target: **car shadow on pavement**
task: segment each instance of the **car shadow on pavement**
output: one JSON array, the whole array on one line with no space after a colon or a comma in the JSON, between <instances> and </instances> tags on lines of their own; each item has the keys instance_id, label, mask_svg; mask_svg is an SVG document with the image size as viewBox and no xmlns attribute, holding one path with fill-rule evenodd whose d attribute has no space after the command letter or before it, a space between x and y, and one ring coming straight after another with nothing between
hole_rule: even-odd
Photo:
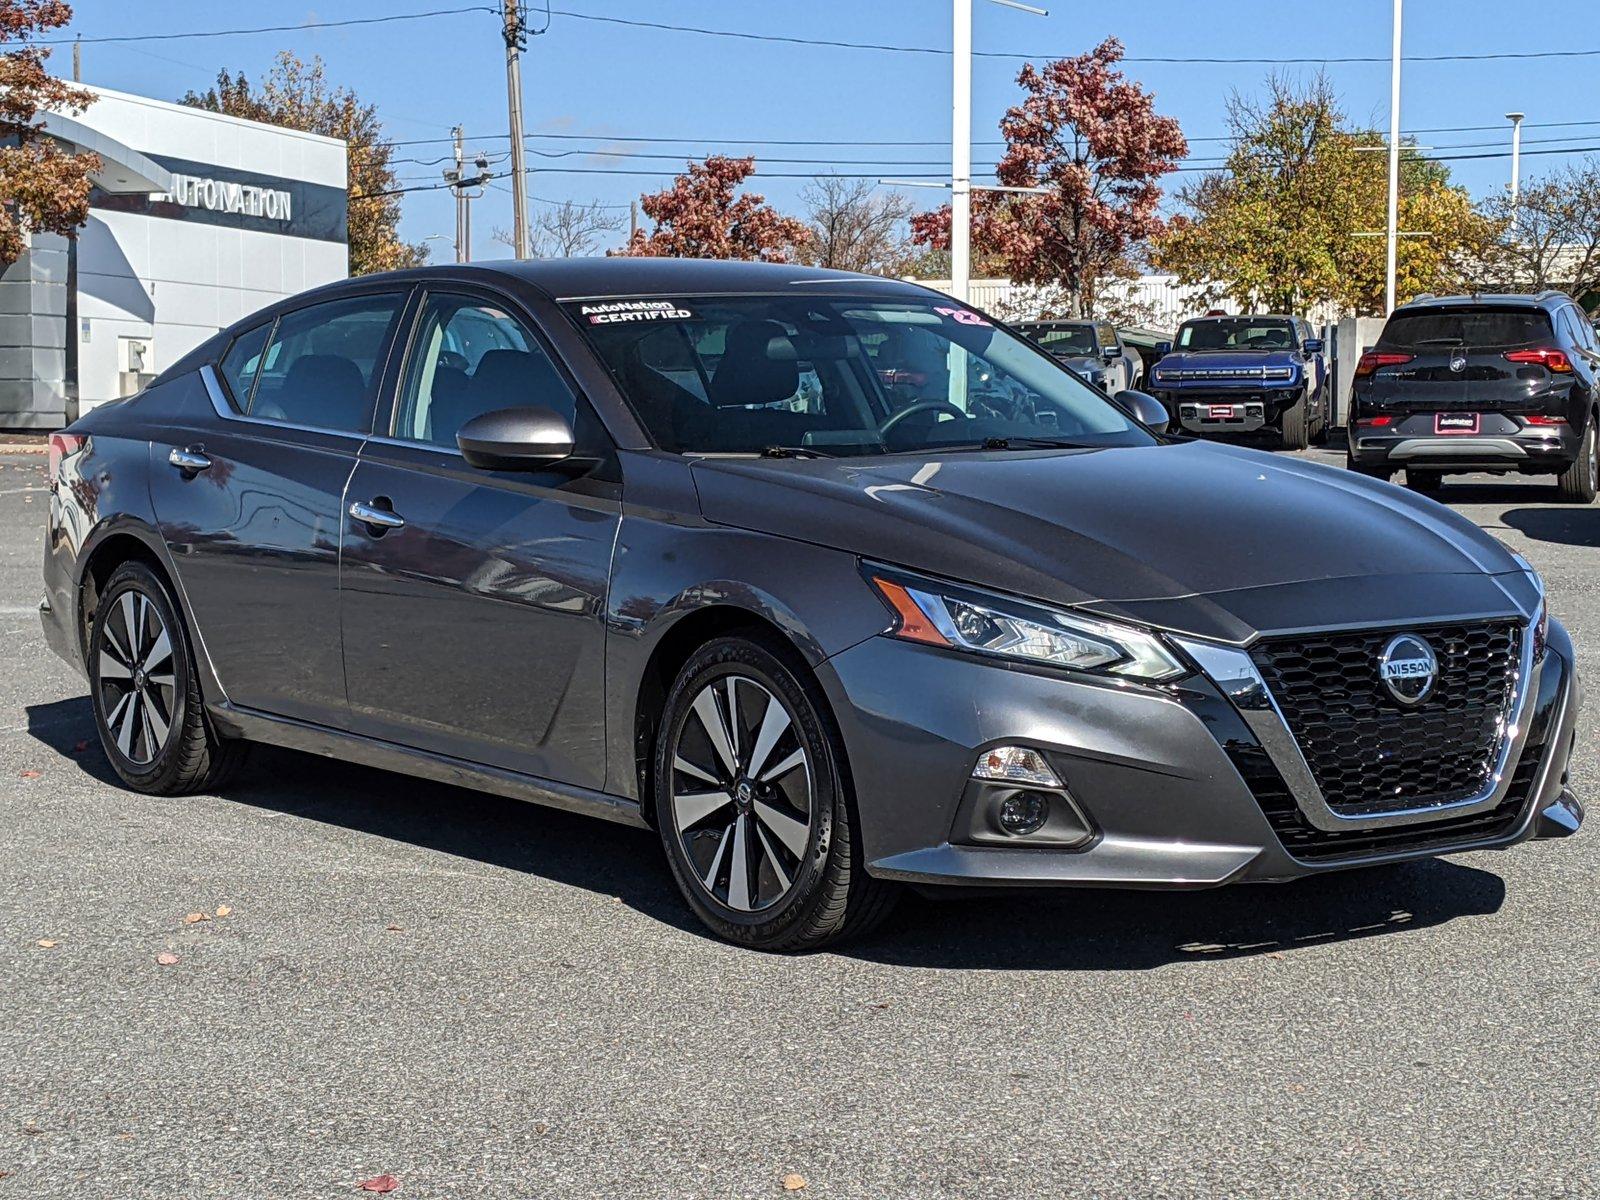
<instances>
[{"instance_id":1,"label":"car shadow on pavement","mask_svg":"<svg viewBox=\"0 0 1600 1200\"><path fill-rule=\"evenodd\" d=\"M1505 883L1493 872L1444 860L1425 861L1326 875L1283 885L1251 885L1184 893L1093 889L965 896L956 888L932 898L910 892L887 925L867 938L833 947L828 953L895 966L954 969L1141 970L1178 962L1290 952L1299 947L1425 928L1498 911L1505 897ZM497 796L274 747L256 746L240 775L220 791L225 799L611 895L648 918L708 938L677 893L653 833ZM98 745L87 696L26 707L29 731L36 739L108 786L121 786Z\"/></svg>"},{"instance_id":2,"label":"car shadow on pavement","mask_svg":"<svg viewBox=\"0 0 1600 1200\"><path fill-rule=\"evenodd\" d=\"M1580 547L1600 547L1600 506L1576 506L1549 508L1514 508L1503 513L1500 519L1508 526L1518 530L1531 539Z\"/></svg>"}]
</instances>

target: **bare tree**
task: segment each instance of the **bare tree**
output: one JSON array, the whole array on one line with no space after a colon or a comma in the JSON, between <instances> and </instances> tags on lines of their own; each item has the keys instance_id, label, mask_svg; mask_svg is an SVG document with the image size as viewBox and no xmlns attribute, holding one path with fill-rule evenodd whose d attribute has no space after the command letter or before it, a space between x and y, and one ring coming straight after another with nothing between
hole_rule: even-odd
<instances>
[{"instance_id":1,"label":"bare tree","mask_svg":"<svg viewBox=\"0 0 1600 1200\"><path fill-rule=\"evenodd\" d=\"M534 258L562 258L592 256L602 250L606 235L620 231L625 223L625 216L595 200L587 203L566 200L541 207L530 222L530 247ZM511 231L497 228L493 232L493 240L508 245L516 244Z\"/></svg>"},{"instance_id":2,"label":"bare tree","mask_svg":"<svg viewBox=\"0 0 1600 1200\"><path fill-rule=\"evenodd\" d=\"M1552 288L1564 290L1581 301L1600 290L1600 160L1592 159L1556 172L1524 188L1514 206L1508 193L1496 196L1484 208L1501 233L1477 270L1470 272L1476 284L1532 293Z\"/></svg>"},{"instance_id":3,"label":"bare tree","mask_svg":"<svg viewBox=\"0 0 1600 1200\"><path fill-rule=\"evenodd\" d=\"M898 193L881 193L867 180L848 180L833 174L816 178L802 193L813 238L804 253L804 262L814 266L884 275L904 274L915 257L908 222L914 210L910 200Z\"/></svg>"}]
</instances>

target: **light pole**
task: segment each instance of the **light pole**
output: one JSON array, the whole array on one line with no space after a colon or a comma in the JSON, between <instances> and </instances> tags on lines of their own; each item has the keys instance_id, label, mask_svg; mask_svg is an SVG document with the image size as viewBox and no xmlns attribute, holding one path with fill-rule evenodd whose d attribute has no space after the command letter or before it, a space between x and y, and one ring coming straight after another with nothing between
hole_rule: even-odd
<instances>
[{"instance_id":1,"label":"light pole","mask_svg":"<svg viewBox=\"0 0 1600 1200\"><path fill-rule=\"evenodd\" d=\"M1396 306L1399 176L1401 140L1400 125L1402 17L1402 0L1393 0L1392 61L1386 240L1386 317Z\"/></svg>"},{"instance_id":2,"label":"light pole","mask_svg":"<svg viewBox=\"0 0 1600 1200\"><path fill-rule=\"evenodd\" d=\"M1521 112L1510 112L1505 115L1512 123L1511 181L1510 186L1510 195L1511 207L1515 209L1518 202L1520 179L1520 133L1525 114Z\"/></svg>"},{"instance_id":3,"label":"light pole","mask_svg":"<svg viewBox=\"0 0 1600 1200\"><path fill-rule=\"evenodd\" d=\"M952 0L953 13L952 138L952 231L951 244L952 296L962 302L968 301L971 263L971 155L972 0ZM1046 17L1047 10L1013 0L989 0L1003 6Z\"/></svg>"}]
</instances>

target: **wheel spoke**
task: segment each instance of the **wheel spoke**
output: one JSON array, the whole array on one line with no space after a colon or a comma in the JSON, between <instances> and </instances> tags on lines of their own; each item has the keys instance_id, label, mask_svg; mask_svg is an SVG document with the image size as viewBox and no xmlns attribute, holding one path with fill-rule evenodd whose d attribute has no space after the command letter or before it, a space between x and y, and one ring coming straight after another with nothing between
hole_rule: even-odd
<instances>
[{"instance_id":1,"label":"wheel spoke","mask_svg":"<svg viewBox=\"0 0 1600 1200\"><path fill-rule=\"evenodd\" d=\"M758 824L756 828L757 837L769 865L780 884L780 893L788 891L791 881L781 864L777 852L771 843L765 830Z\"/></svg>"},{"instance_id":2,"label":"wheel spoke","mask_svg":"<svg viewBox=\"0 0 1600 1200\"><path fill-rule=\"evenodd\" d=\"M680 832L684 832L726 806L733 803L733 797L725 791L716 790L703 792L675 794L673 803L676 822Z\"/></svg>"},{"instance_id":3,"label":"wheel spoke","mask_svg":"<svg viewBox=\"0 0 1600 1200\"><path fill-rule=\"evenodd\" d=\"M790 725L790 718L783 704L774 696L769 695L767 708L759 731L750 755L747 771L748 775L759 778L768 758L777 742Z\"/></svg>"},{"instance_id":4,"label":"wheel spoke","mask_svg":"<svg viewBox=\"0 0 1600 1200\"><path fill-rule=\"evenodd\" d=\"M171 658L171 643L166 629L158 626L159 631L150 650L146 653L142 666L147 673L157 666Z\"/></svg>"},{"instance_id":5,"label":"wheel spoke","mask_svg":"<svg viewBox=\"0 0 1600 1200\"><path fill-rule=\"evenodd\" d=\"M168 722L162 715L148 687L141 696L142 704L141 706L151 738L150 748L152 757L165 742L168 730Z\"/></svg>"},{"instance_id":6,"label":"wheel spoke","mask_svg":"<svg viewBox=\"0 0 1600 1200\"><path fill-rule=\"evenodd\" d=\"M161 674L157 675L147 675L147 683L169 687L175 687L175 677L171 674Z\"/></svg>"},{"instance_id":7,"label":"wheel spoke","mask_svg":"<svg viewBox=\"0 0 1600 1200\"><path fill-rule=\"evenodd\" d=\"M130 664L138 662L141 638L140 627L133 592L123 592L119 600L119 608L123 619L124 633L127 640L128 660Z\"/></svg>"},{"instance_id":8,"label":"wheel spoke","mask_svg":"<svg viewBox=\"0 0 1600 1200\"><path fill-rule=\"evenodd\" d=\"M700 692L693 704L693 711L700 721L719 759L728 773L730 779L736 776L738 772L736 756L733 750L729 733L717 704L714 689L709 686Z\"/></svg>"},{"instance_id":9,"label":"wheel spoke","mask_svg":"<svg viewBox=\"0 0 1600 1200\"><path fill-rule=\"evenodd\" d=\"M138 691L129 691L127 701L122 710L122 716L116 739L119 751L126 757L132 759L132 741L136 726L137 713L140 706Z\"/></svg>"},{"instance_id":10,"label":"wheel spoke","mask_svg":"<svg viewBox=\"0 0 1600 1200\"><path fill-rule=\"evenodd\" d=\"M697 780L716 786L720 786L722 782L709 772L702 768L688 761L680 755L674 757L674 769Z\"/></svg>"},{"instance_id":11,"label":"wheel spoke","mask_svg":"<svg viewBox=\"0 0 1600 1200\"><path fill-rule=\"evenodd\" d=\"M702 878L702 882L707 890L714 893L714 884L722 862L729 847L734 826L730 823L720 840L708 872Z\"/></svg>"},{"instance_id":12,"label":"wheel spoke","mask_svg":"<svg viewBox=\"0 0 1600 1200\"><path fill-rule=\"evenodd\" d=\"M125 680L131 678L131 671L127 665L117 659L115 653L110 652L104 647L113 643L108 630L99 657L99 674L102 679L116 679Z\"/></svg>"},{"instance_id":13,"label":"wheel spoke","mask_svg":"<svg viewBox=\"0 0 1600 1200\"><path fill-rule=\"evenodd\" d=\"M803 749L797 749L759 777L759 781L763 783L769 783L785 775L804 764L805 756Z\"/></svg>"},{"instance_id":14,"label":"wheel spoke","mask_svg":"<svg viewBox=\"0 0 1600 1200\"><path fill-rule=\"evenodd\" d=\"M749 911L752 906L749 883L748 862L748 850L746 838L747 815L741 813L735 820L728 892L728 906L739 911Z\"/></svg>"},{"instance_id":15,"label":"wheel spoke","mask_svg":"<svg viewBox=\"0 0 1600 1200\"><path fill-rule=\"evenodd\" d=\"M809 838L809 825L790 817L764 801L757 800L753 807L761 822L798 858L804 857Z\"/></svg>"},{"instance_id":16,"label":"wheel spoke","mask_svg":"<svg viewBox=\"0 0 1600 1200\"><path fill-rule=\"evenodd\" d=\"M735 764L740 761L739 713L736 694L737 676L731 676L726 679L725 690L725 710L730 746Z\"/></svg>"}]
</instances>

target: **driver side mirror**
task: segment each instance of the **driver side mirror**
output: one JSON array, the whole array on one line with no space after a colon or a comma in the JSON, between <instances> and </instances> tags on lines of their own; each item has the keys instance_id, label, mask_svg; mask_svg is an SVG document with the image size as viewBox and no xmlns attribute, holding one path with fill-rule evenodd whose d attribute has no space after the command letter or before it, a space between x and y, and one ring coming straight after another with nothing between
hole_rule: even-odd
<instances>
[{"instance_id":1,"label":"driver side mirror","mask_svg":"<svg viewBox=\"0 0 1600 1200\"><path fill-rule=\"evenodd\" d=\"M1102 347L1101 354L1102 359L1107 362L1111 362L1115 361L1121 356L1121 352L1119 348L1115 346Z\"/></svg>"},{"instance_id":2,"label":"driver side mirror","mask_svg":"<svg viewBox=\"0 0 1600 1200\"><path fill-rule=\"evenodd\" d=\"M1164 340L1155 343L1153 347L1153 352L1158 358L1166 355L1172 352L1173 346L1172 342Z\"/></svg>"},{"instance_id":3,"label":"driver side mirror","mask_svg":"<svg viewBox=\"0 0 1600 1200\"><path fill-rule=\"evenodd\" d=\"M1325 344L1323 339L1317 338L1306 338L1302 344L1302 350L1305 355L1315 355L1323 352Z\"/></svg>"},{"instance_id":4,"label":"driver side mirror","mask_svg":"<svg viewBox=\"0 0 1600 1200\"><path fill-rule=\"evenodd\" d=\"M472 418L462 424L456 435L457 443L468 465L487 470L520 471L537 470L570 458L574 451L574 432L566 417L545 406L529 406L495 410Z\"/></svg>"},{"instance_id":5,"label":"driver side mirror","mask_svg":"<svg viewBox=\"0 0 1600 1200\"><path fill-rule=\"evenodd\" d=\"M1143 392L1131 390L1122 390L1113 397L1119 404L1140 422L1158 434L1166 433L1170 418L1165 406L1153 396Z\"/></svg>"}]
</instances>

